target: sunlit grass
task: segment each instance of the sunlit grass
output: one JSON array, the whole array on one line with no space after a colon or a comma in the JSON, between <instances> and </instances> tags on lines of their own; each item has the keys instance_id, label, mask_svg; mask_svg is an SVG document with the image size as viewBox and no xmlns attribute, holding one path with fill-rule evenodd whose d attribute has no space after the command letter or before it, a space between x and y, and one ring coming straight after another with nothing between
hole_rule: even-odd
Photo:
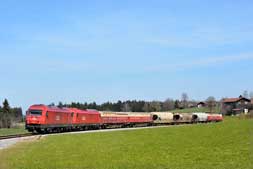
<instances>
[{"instance_id":1,"label":"sunlit grass","mask_svg":"<svg viewBox=\"0 0 253 169\"><path fill-rule=\"evenodd\" d=\"M0 167L12 169L93 169L131 169L135 168L142 169L228 169L250 169L252 161L250 157L252 149L253 119L241 120L234 118L227 118L224 122L213 124L201 124L182 126L174 126L163 128L158 128L129 131L117 131L102 133L74 134L53 136L49 136L38 141L23 143L6 150L0 152Z\"/></svg>"},{"instance_id":2,"label":"sunlit grass","mask_svg":"<svg viewBox=\"0 0 253 169\"><path fill-rule=\"evenodd\" d=\"M21 126L13 128L1 128L0 131L0 136L10 135L19 134L27 133L27 129L26 131L24 125Z\"/></svg>"}]
</instances>

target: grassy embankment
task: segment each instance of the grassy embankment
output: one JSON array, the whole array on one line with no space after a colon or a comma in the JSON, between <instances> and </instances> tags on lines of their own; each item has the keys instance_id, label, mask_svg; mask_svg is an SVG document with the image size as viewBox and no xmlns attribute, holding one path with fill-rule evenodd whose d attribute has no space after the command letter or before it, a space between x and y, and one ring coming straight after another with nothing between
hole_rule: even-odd
<instances>
[{"instance_id":1,"label":"grassy embankment","mask_svg":"<svg viewBox=\"0 0 253 169\"><path fill-rule=\"evenodd\" d=\"M143 169L185 169L252 169L253 137L253 119L241 120L237 118L226 118L224 122L213 124L201 124L182 126L177 126L129 131L117 131L102 133L95 133L68 135L49 136L38 141L21 143L11 148L0 151L0 168L13 169L19 169L23 168L28 169L71 169L110 169L115 168L132 169L136 168Z\"/></svg>"},{"instance_id":2,"label":"grassy embankment","mask_svg":"<svg viewBox=\"0 0 253 169\"><path fill-rule=\"evenodd\" d=\"M19 134L27 133L27 129L26 131L25 128L24 124L19 124L18 126L14 128L11 128L7 129L9 128L4 128L0 129L0 136L10 135Z\"/></svg>"}]
</instances>

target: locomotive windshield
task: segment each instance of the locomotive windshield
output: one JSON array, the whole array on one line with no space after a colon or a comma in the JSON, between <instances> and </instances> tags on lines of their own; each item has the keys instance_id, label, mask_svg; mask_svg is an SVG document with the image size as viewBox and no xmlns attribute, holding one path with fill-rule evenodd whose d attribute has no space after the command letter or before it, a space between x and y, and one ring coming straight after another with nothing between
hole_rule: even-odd
<instances>
[{"instance_id":1,"label":"locomotive windshield","mask_svg":"<svg viewBox=\"0 0 253 169\"><path fill-rule=\"evenodd\" d=\"M38 115L38 116L42 115L42 111L40 110L30 110L29 113L31 115Z\"/></svg>"}]
</instances>

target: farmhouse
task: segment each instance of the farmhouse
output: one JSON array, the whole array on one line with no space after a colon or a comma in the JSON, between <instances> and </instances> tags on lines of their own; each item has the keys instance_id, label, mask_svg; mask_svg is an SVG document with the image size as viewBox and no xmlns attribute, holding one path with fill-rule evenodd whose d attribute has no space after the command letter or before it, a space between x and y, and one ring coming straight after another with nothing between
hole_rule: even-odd
<instances>
[{"instance_id":1,"label":"farmhouse","mask_svg":"<svg viewBox=\"0 0 253 169\"><path fill-rule=\"evenodd\" d=\"M207 106L206 105L206 103L204 102L201 102L197 103L197 105L198 109L199 108Z\"/></svg>"},{"instance_id":2,"label":"farmhouse","mask_svg":"<svg viewBox=\"0 0 253 169\"><path fill-rule=\"evenodd\" d=\"M226 98L222 100L222 113L225 114L231 115L232 114L239 114L245 112L249 111L248 110L248 106L251 102L251 100L241 96L237 97L239 98Z\"/></svg>"}]
</instances>

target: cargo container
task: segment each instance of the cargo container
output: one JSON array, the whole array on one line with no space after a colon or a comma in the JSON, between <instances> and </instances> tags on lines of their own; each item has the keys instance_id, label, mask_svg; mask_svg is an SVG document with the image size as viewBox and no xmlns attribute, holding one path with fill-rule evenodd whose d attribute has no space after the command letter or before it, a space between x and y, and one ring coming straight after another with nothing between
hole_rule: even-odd
<instances>
[{"instance_id":1,"label":"cargo container","mask_svg":"<svg viewBox=\"0 0 253 169\"><path fill-rule=\"evenodd\" d=\"M221 114L208 114L207 121L210 122L218 122L223 120L223 118Z\"/></svg>"},{"instance_id":2,"label":"cargo container","mask_svg":"<svg viewBox=\"0 0 253 169\"><path fill-rule=\"evenodd\" d=\"M157 124L167 124L165 123L169 124L173 122L173 113L169 112L151 112L153 122Z\"/></svg>"},{"instance_id":3,"label":"cargo container","mask_svg":"<svg viewBox=\"0 0 253 169\"><path fill-rule=\"evenodd\" d=\"M192 121L192 114L188 113L174 113L173 115L173 119L174 123L191 123Z\"/></svg>"},{"instance_id":4,"label":"cargo container","mask_svg":"<svg viewBox=\"0 0 253 169\"><path fill-rule=\"evenodd\" d=\"M195 122L207 122L208 113L207 115L207 113L199 112L195 112L197 113L192 113L192 121Z\"/></svg>"}]
</instances>

